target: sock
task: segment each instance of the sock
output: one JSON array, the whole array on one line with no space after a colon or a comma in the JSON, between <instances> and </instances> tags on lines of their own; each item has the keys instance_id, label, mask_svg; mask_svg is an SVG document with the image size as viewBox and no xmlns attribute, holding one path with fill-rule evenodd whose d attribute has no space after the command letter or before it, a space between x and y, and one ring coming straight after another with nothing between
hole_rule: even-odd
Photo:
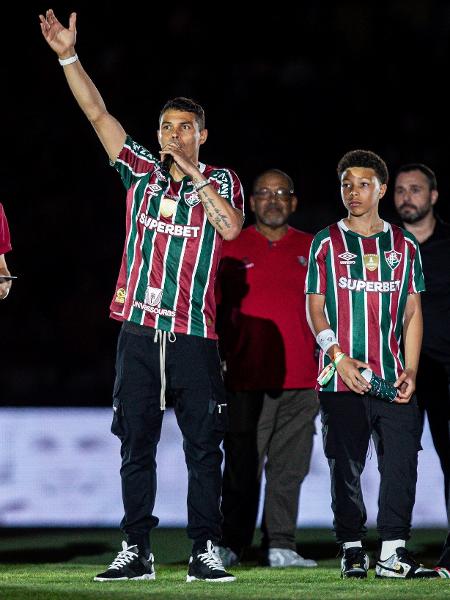
<instances>
[{"instance_id":1,"label":"sock","mask_svg":"<svg viewBox=\"0 0 450 600\"><path fill-rule=\"evenodd\" d=\"M405 540L398 539L396 540L383 541L382 544L381 552L380 556L380 560L383 561L387 560L389 557L393 555L398 547L405 547Z\"/></svg>"},{"instance_id":2,"label":"sock","mask_svg":"<svg viewBox=\"0 0 450 600\"><path fill-rule=\"evenodd\" d=\"M349 548L360 547L362 547L362 542L360 541L354 541L350 542L346 542L342 544L343 549L345 550Z\"/></svg>"},{"instance_id":3,"label":"sock","mask_svg":"<svg viewBox=\"0 0 450 600\"><path fill-rule=\"evenodd\" d=\"M151 550L148 539L144 538L140 536L138 537L129 535L127 541L127 546L133 546L133 545L137 546L139 556L144 556L148 560L149 555L150 557Z\"/></svg>"}]
</instances>

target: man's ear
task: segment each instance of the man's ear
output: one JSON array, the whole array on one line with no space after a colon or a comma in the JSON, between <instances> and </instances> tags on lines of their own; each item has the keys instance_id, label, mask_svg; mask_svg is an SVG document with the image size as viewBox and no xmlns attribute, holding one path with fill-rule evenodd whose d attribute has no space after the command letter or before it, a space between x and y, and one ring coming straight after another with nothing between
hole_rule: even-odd
<instances>
[{"instance_id":1,"label":"man's ear","mask_svg":"<svg viewBox=\"0 0 450 600\"><path fill-rule=\"evenodd\" d=\"M200 131L200 133L199 144L201 145L205 143L207 139L208 135L208 130L206 129L204 129Z\"/></svg>"},{"instance_id":2,"label":"man's ear","mask_svg":"<svg viewBox=\"0 0 450 600\"><path fill-rule=\"evenodd\" d=\"M160 146L161 147L162 147L161 140L161 132L159 128L156 133L157 133L157 136L158 142Z\"/></svg>"},{"instance_id":3,"label":"man's ear","mask_svg":"<svg viewBox=\"0 0 450 600\"><path fill-rule=\"evenodd\" d=\"M438 199L439 194L437 190L432 190L431 193L431 203L432 205L436 204L436 203Z\"/></svg>"}]
</instances>

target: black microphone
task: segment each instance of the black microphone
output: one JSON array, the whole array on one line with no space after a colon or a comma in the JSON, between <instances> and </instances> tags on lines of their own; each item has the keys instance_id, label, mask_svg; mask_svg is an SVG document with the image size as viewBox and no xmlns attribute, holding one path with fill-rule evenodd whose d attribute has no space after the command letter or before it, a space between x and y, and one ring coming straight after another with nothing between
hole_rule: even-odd
<instances>
[{"instance_id":1,"label":"black microphone","mask_svg":"<svg viewBox=\"0 0 450 600\"><path fill-rule=\"evenodd\" d=\"M170 170L170 169L174 161L173 156L169 154L166 154L162 162L162 170L169 174Z\"/></svg>"}]
</instances>

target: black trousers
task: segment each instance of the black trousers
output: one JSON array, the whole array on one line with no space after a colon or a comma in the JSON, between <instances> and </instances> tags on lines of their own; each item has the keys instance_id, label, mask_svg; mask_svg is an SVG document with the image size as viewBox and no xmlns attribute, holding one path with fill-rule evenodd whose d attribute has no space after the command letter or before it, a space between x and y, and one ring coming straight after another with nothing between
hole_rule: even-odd
<instances>
[{"instance_id":1,"label":"black trousers","mask_svg":"<svg viewBox=\"0 0 450 600\"><path fill-rule=\"evenodd\" d=\"M218 541L221 536L221 516L220 507L222 453L220 449L226 426L226 402L216 341L189 335L177 334L174 342L167 340L165 369L167 381L167 389L173 399L177 421L183 435L183 446L188 473L188 519L187 534L194 542L194 549L204 545L207 540ZM155 330L126 322L122 327L118 341L116 365L116 377L113 396L114 415L111 431L120 438L122 462L121 473L124 516L121 525L129 544L137 544L145 554L150 550L149 533L159 522L153 514L156 492L156 452L161 432L163 413L160 407L160 344L154 341Z\"/></svg>"},{"instance_id":2,"label":"black trousers","mask_svg":"<svg viewBox=\"0 0 450 600\"><path fill-rule=\"evenodd\" d=\"M422 353L417 378L417 387L416 392L423 425L424 413L427 413L430 430L434 446L439 458L444 477L444 491L448 523L450 528L450 368L423 354Z\"/></svg>"},{"instance_id":3,"label":"black trousers","mask_svg":"<svg viewBox=\"0 0 450 600\"><path fill-rule=\"evenodd\" d=\"M366 520L367 516L362 494L360 479L363 470L371 436L375 444L380 475L379 506L377 521L377 530L381 540L409 539L416 486L418 453L420 449L421 425L416 399L407 404L389 403L366 395L362 396L351 392L335 393L322 391L319 395L320 400L324 449L329 464L331 479L332 508L334 515L334 529L338 543L361 540L366 532Z\"/></svg>"}]
</instances>

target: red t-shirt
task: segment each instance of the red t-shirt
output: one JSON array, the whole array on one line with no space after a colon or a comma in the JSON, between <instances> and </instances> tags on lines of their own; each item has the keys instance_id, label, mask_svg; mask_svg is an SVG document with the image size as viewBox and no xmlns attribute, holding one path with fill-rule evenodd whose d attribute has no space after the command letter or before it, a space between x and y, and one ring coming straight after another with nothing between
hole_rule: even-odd
<instances>
[{"instance_id":1,"label":"red t-shirt","mask_svg":"<svg viewBox=\"0 0 450 600\"><path fill-rule=\"evenodd\" d=\"M12 250L10 239L10 235L8 225L2 204L0 204L0 254L4 254Z\"/></svg>"},{"instance_id":2,"label":"red t-shirt","mask_svg":"<svg viewBox=\"0 0 450 600\"><path fill-rule=\"evenodd\" d=\"M233 391L248 390L314 388L316 383L317 365L315 354L315 340L307 324L304 288L310 248L313 236L290 227L284 237L276 242L270 242L252 226L242 231L236 240L223 243L218 282L216 289L218 304L220 304L220 336L221 354L227 365L226 378L227 386Z\"/></svg>"}]
</instances>

